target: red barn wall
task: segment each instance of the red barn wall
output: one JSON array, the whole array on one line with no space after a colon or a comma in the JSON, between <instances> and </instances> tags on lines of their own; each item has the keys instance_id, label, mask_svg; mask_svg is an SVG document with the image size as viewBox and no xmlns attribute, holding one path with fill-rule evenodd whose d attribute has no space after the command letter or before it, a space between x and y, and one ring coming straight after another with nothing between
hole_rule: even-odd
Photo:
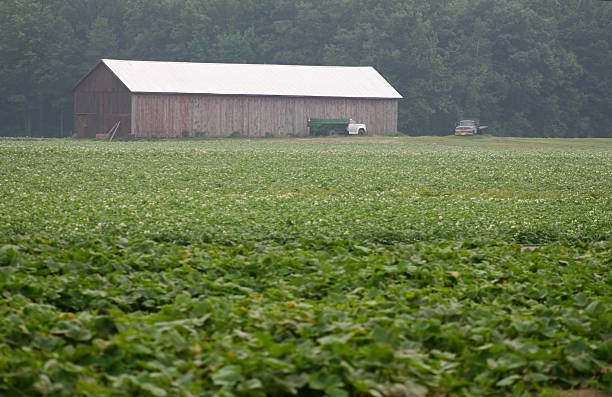
<instances>
[{"instance_id":1,"label":"red barn wall","mask_svg":"<svg viewBox=\"0 0 612 397\"><path fill-rule=\"evenodd\" d=\"M357 122L366 124L369 133L380 134L388 134L397 132L397 99L361 99L259 96L197 95L151 94L134 94L132 98L132 133L138 137L177 137L186 132L192 135L203 133L210 136L228 136L237 131L242 136L304 136L309 134L307 123L308 118L352 118Z\"/></svg>"},{"instance_id":2,"label":"red barn wall","mask_svg":"<svg viewBox=\"0 0 612 397\"><path fill-rule=\"evenodd\" d=\"M117 121L121 121L119 130L115 133L117 137L127 135L131 132L131 93L125 86L104 64L100 63L75 87L74 92L74 123L77 136L82 137L95 137L96 134L108 132L114 126Z\"/></svg>"}]
</instances>

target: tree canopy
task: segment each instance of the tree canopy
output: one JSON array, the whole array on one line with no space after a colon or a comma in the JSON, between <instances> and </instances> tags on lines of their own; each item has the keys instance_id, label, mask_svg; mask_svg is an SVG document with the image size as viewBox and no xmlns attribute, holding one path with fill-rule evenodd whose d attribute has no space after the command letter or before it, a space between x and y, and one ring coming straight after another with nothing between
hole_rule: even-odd
<instances>
[{"instance_id":1,"label":"tree canopy","mask_svg":"<svg viewBox=\"0 0 612 397\"><path fill-rule=\"evenodd\" d=\"M612 136L612 1L510 0L499 2L482 0L205 0L0 0L0 135L61 136L70 132L72 120L72 87L102 58L212 62L265 63L323 65L373 65L404 97L399 106L399 131L413 135L442 135L451 133L455 119L463 117L479 117L494 135L526 136L591 137Z\"/></svg>"}]
</instances>

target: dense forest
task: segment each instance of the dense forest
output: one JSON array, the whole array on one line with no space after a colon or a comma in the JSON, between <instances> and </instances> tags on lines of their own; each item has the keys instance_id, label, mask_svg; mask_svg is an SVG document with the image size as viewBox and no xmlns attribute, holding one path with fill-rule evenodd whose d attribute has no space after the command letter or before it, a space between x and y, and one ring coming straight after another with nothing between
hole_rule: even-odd
<instances>
[{"instance_id":1,"label":"dense forest","mask_svg":"<svg viewBox=\"0 0 612 397\"><path fill-rule=\"evenodd\" d=\"M67 136L72 130L72 87L102 58L212 62L330 65L373 65L405 98L400 101L399 131L413 135L449 134L456 119L463 116L479 117L494 135L527 136L590 137L612 136L612 2L587 0L263 0L0 0L0 135Z\"/></svg>"}]
</instances>

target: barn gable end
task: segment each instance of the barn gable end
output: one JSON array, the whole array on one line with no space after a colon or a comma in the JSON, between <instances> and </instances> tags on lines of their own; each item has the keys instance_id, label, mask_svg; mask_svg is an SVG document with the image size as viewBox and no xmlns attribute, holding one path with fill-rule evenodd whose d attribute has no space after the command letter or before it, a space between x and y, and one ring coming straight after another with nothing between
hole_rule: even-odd
<instances>
[{"instance_id":1,"label":"barn gable end","mask_svg":"<svg viewBox=\"0 0 612 397\"><path fill-rule=\"evenodd\" d=\"M100 61L93 70L80 80L74 89L74 105L75 131L78 137L94 137L98 134L108 132L120 120L120 126L115 136L125 136L131 133L131 93L125 85L104 63Z\"/></svg>"}]
</instances>

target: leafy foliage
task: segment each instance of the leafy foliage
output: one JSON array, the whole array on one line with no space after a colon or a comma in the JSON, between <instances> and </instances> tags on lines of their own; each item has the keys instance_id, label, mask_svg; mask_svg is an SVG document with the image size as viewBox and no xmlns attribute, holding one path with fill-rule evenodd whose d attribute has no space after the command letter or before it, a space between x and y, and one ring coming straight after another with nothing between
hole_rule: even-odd
<instances>
[{"instance_id":1,"label":"leafy foliage","mask_svg":"<svg viewBox=\"0 0 612 397\"><path fill-rule=\"evenodd\" d=\"M58 129L58 118L70 125L72 88L101 58L124 58L128 59L332 65L373 65L405 96L399 106L399 130L410 135L447 135L458 117L480 117L495 135L577 137L611 137L612 79L610 72L612 36L612 7L605 1L514 0L501 2L478 0L367 0L290 1L284 0L167 0L163 1L121 0L4 0L0 7L0 88L0 133L7 135L18 133L37 136L57 136L65 132Z\"/></svg>"},{"instance_id":2,"label":"leafy foliage","mask_svg":"<svg viewBox=\"0 0 612 397\"><path fill-rule=\"evenodd\" d=\"M525 141L484 138L467 141L453 138L436 139L279 141L215 140L172 142L111 142L28 140L0 140L0 395L254 395L415 395L436 392L470 395L498 393L518 395L547 386L609 388L612 357L612 277L610 141L594 141Z\"/></svg>"}]
</instances>

